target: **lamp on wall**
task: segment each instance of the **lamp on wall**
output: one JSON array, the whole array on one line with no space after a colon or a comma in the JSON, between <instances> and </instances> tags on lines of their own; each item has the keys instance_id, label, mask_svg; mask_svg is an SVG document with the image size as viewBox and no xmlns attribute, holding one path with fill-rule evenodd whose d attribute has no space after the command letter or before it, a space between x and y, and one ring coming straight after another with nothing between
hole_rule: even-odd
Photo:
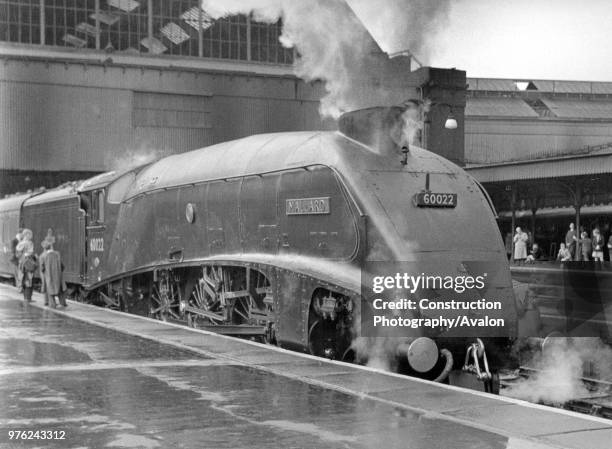
<instances>
[{"instance_id":1,"label":"lamp on wall","mask_svg":"<svg viewBox=\"0 0 612 449\"><path fill-rule=\"evenodd\" d=\"M456 119L452 113L453 112L449 112L445 122L445 128L448 129L452 130L456 129L458 125Z\"/></svg>"},{"instance_id":2,"label":"lamp on wall","mask_svg":"<svg viewBox=\"0 0 612 449\"><path fill-rule=\"evenodd\" d=\"M448 108L448 113L445 118L444 127L446 129L453 130L457 129L458 125L457 119L453 113L453 106L447 103L441 102L434 102L429 103L429 109L442 106ZM428 115L425 122L425 123L430 124L430 119Z\"/></svg>"},{"instance_id":3,"label":"lamp on wall","mask_svg":"<svg viewBox=\"0 0 612 449\"><path fill-rule=\"evenodd\" d=\"M444 124L444 128L451 130L457 129L458 123L456 118L453 113L453 108L451 104L440 102L432 102L429 107L437 107L442 106L448 108L448 113L445 120Z\"/></svg>"},{"instance_id":4,"label":"lamp on wall","mask_svg":"<svg viewBox=\"0 0 612 449\"><path fill-rule=\"evenodd\" d=\"M433 101L429 103L425 116L423 133L422 146L427 149L429 149L429 135L432 122L432 117L433 109L443 107L448 109L439 111L440 113L434 115L443 119L444 121L444 129L450 130L454 130L458 128L458 123L457 118L453 113L453 105L443 102Z\"/></svg>"}]
</instances>

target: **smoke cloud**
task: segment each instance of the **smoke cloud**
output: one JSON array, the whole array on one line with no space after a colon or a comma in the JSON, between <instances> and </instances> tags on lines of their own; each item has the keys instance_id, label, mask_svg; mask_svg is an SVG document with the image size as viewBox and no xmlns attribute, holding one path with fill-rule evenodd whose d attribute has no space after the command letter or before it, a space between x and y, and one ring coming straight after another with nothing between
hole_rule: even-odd
<instances>
[{"instance_id":1,"label":"smoke cloud","mask_svg":"<svg viewBox=\"0 0 612 449\"><path fill-rule=\"evenodd\" d=\"M214 18L242 14L252 14L254 20L273 24L282 18L283 29L280 41L284 47L294 47L299 55L295 64L295 74L306 81L323 80L328 94L321 100L320 111L322 115L336 118L344 112L369 106L396 104L414 96L404 85L410 69L406 61L390 60L379 48L355 13L344 0L203 0L202 8ZM349 3L357 10L378 18L371 29L375 29L390 42L398 40L404 48L412 47L422 49L427 38L424 33L427 28L433 27L448 1L406 0L395 0L381 3L360 0Z\"/></svg>"},{"instance_id":2,"label":"smoke cloud","mask_svg":"<svg viewBox=\"0 0 612 449\"><path fill-rule=\"evenodd\" d=\"M588 391L581 379L583 377L590 377L608 381L612 380L612 349L597 338L576 338L572 339L560 338L555 338L553 343L541 352L536 354L526 365L539 370L536 374L511 386L505 390L505 395L534 402L549 404L562 404L570 400L588 396L593 393Z\"/></svg>"},{"instance_id":3,"label":"smoke cloud","mask_svg":"<svg viewBox=\"0 0 612 449\"><path fill-rule=\"evenodd\" d=\"M451 0L385 0L381 1L361 0L347 0L347 2L375 39L384 52L392 54L408 50L421 62L429 64L431 50L437 34L448 22Z\"/></svg>"},{"instance_id":4,"label":"smoke cloud","mask_svg":"<svg viewBox=\"0 0 612 449\"><path fill-rule=\"evenodd\" d=\"M430 109L431 101L427 98L422 104L418 104L411 102L407 102L407 106L405 111L402 115L402 136L400 146L406 145L417 145L421 143L421 135L424 125L425 118Z\"/></svg>"},{"instance_id":5,"label":"smoke cloud","mask_svg":"<svg viewBox=\"0 0 612 449\"><path fill-rule=\"evenodd\" d=\"M119 156L111 155L109 154L105 162L108 169L122 172L133 168L147 164L163 157L168 156L172 152L143 147L136 149L128 149Z\"/></svg>"},{"instance_id":6,"label":"smoke cloud","mask_svg":"<svg viewBox=\"0 0 612 449\"><path fill-rule=\"evenodd\" d=\"M385 371L396 372L398 364L398 355L397 350L400 345L404 343L409 343L412 339L405 338L373 337L356 337L351 344L351 348L355 354L355 362L364 364L369 367Z\"/></svg>"},{"instance_id":7,"label":"smoke cloud","mask_svg":"<svg viewBox=\"0 0 612 449\"><path fill-rule=\"evenodd\" d=\"M414 339L413 337L396 338L392 337L371 337L359 336L353 338L351 345L355 358L355 362L375 369L392 372L397 372L399 363L398 352L399 345L411 343ZM357 307L354 311L352 334L356 336L361 334L361 308ZM386 315L390 318L401 315L398 310L387 310ZM402 297L397 293L396 298Z\"/></svg>"}]
</instances>

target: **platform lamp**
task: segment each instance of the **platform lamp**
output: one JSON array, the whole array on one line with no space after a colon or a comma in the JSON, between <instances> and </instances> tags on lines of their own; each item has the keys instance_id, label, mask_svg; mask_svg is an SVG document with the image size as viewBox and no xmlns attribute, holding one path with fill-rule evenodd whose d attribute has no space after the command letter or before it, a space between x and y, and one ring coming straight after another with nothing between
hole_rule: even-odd
<instances>
[{"instance_id":1,"label":"platform lamp","mask_svg":"<svg viewBox=\"0 0 612 449\"><path fill-rule=\"evenodd\" d=\"M457 121L456 119L452 113L452 108L448 115L445 122L445 128L448 129L453 130L457 128L458 126Z\"/></svg>"},{"instance_id":2,"label":"platform lamp","mask_svg":"<svg viewBox=\"0 0 612 449\"><path fill-rule=\"evenodd\" d=\"M429 107L435 107L442 106L447 107L449 111L446 117L444 128L451 130L457 129L458 125L457 121L453 113L453 106L447 103L439 102L432 102Z\"/></svg>"},{"instance_id":3,"label":"platform lamp","mask_svg":"<svg viewBox=\"0 0 612 449\"><path fill-rule=\"evenodd\" d=\"M444 128L449 130L453 130L457 129L458 125L457 119L453 113L453 108L450 104L442 102L431 102L429 105L429 110L426 116L424 124L424 138L422 142L424 148L428 148L428 143L427 141L429 132L429 128L431 124L431 118L429 114L432 108L441 106L448 108L448 113L446 116L444 124Z\"/></svg>"}]
</instances>

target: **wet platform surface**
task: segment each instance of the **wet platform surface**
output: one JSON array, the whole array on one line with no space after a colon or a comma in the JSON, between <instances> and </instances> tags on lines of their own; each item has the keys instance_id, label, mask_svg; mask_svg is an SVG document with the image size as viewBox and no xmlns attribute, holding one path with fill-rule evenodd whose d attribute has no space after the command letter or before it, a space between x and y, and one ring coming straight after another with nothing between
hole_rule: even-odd
<instances>
[{"instance_id":1,"label":"wet platform surface","mask_svg":"<svg viewBox=\"0 0 612 449\"><path fill-rule=\"evenodd\" d=\"M35 295L36 303L26 307L13 288L0 285L0 447L219 448L516 448L535 449L551 447L608 448L612 437L612 422L448 387L335 362L324 361L278 349L70 302L67 311L54 311L41 307L41 295ZM9 440L9 431L65 431L64 440Z\"/></svg>"}]
</instances>

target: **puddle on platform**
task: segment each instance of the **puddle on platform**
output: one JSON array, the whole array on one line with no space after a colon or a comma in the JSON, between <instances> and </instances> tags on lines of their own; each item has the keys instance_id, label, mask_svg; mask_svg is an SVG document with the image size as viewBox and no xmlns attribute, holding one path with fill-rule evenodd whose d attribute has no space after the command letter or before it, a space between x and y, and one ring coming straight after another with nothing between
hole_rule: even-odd
<instances>
[{"instance_id":1,"label":"puddle on platform","mask_svg":"<svg viewBox=\"0 0 612 449\"><path fill-rule=\"evenodd\" d=\"M33 366L56 365L70 363L79 363L92 361L86 353L77 350L71 347L55 343L44 342L37 340L18 338L7 338L5 339L0 339L0 352L3 356L2 365L5 367L16 366Z\"/></svg>"},{"instance_id":2,"label":"puddle on platform","mask_svg":"<svg viewBox=\"0 0 612 449\"><path fill-rule=\"evenodd\" d=\"M208 390L198 387L187 381L179 379L173 376L160 373L159 369L147 367L140 367L135 369L141 374L148 377L152 377L167 384L169 386L181 390L189 391L199 395L198 400L201 400L215 402L226 402L228 399L219 393Z\"/></svg>"}]
</instances>

